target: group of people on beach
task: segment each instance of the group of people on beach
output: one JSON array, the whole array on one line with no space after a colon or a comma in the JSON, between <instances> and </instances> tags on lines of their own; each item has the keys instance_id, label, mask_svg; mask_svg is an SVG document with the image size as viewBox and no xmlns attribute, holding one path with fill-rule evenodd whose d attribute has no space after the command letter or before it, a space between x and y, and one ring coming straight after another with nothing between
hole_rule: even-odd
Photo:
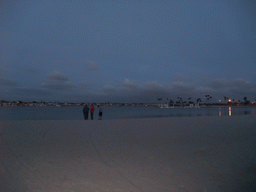
<instances>
[{"instance_id":1,"label":"group of people on beach","mask_svg":"<svg viewBox=\"0 0 256 192\"><path fill-rule=\"evenodd\" d=\"M84 120L88 120L88 116L90 111L91 120L93 120L93 116L94 112L95 109L93 104L91 104L90 109L86 103L83 109L84 119ZM99 108L99 115L98 113L99 117L98 120L102 120L102 107L99 105L96 106Z\"/></svg>"}]
</instances>

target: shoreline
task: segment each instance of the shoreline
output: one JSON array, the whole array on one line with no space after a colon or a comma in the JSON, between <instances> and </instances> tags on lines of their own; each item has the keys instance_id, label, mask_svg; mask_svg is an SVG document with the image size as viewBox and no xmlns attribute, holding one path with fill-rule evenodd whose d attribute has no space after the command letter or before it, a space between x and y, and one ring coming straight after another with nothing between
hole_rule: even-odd
<instances>
[{"instance_id":1,"label":"shoreline","mask_svg":"<svg viewBox=\"0 0 256 192\"><path fill-rule=\"evenodd\" d=\"M103 107L103 120L116 119L128 119L155 118L183 117L210 116L229 116L252 115L256 115L256 107L212 107L190 108L177 108L163 109L151 107L147 108L148 107ZM15 121L32 120L83 120L84 118L82 111L82 107L76 108L78 107L7 107L5 108L0 108L0 121L7 121L11 120ZM98 110L96 107L94 114L94 120L98 120Z\"/></svg>"},{"instance_id":2,"label":"shoreline","mask_svg":"<svg viewBox=\"0 0 256 192\"><path fill-rule=\"evenodd\" d=\"M154 120L158 120L174 118L197 118L203 117L212 118L222 118L226 117L227 118L244 117L249 116L254 116L256 119L256 114L241 114L223 115L211 115L213 114L205 115L200 115L202 114L194 115L186 115L176 114L178 115L168 116L161 116L143 117L133 117L119 118L113 119L115 118L105 119L104 118L98 121L98 117L92 120L91 119L85 120L81 118L82 119L48 119L44 120L40 119L26 119L22 120L18 119L6 120L1 120L0 118L0 123L3 122L28 122L32 121L36 122L40 122L55 121L59 121L57 122L64 121L71 121L76 122L74 121L83 122L87 123L85 122L107 121L120 121L118 120L125 121L131 121L136 120L134 121L141 120L149 120L153 119Z\"/></svg>"},{"instance_id":3,"label":"shoreline","mask_svg":"<svg viewBox=\"0 0 256 192\"><path fill-rule=\"evenodd\" d=\"M55 119L43 120L39 119L33 120L0 120L0 122L3 121L86 121L101 121L118 120L132 120L149 119L157 119L180 118L184 118L189 117L187 118L200 117L231 117L248 116L256 116L256 114L249 114L243 115L245 114L231 115L213 115L211 114L207 115L203 115L200 114L196 115L186 115L174 116L176 115L170 116L160 116L162 117L157 116L151 117L140 117L130 118L132 117L126 118L109 119L105 119L103 118L102 120L98 120L98 116L92 120L91 119L85 120L81 118L82 119Z\"/></svg>"}]
</instances>

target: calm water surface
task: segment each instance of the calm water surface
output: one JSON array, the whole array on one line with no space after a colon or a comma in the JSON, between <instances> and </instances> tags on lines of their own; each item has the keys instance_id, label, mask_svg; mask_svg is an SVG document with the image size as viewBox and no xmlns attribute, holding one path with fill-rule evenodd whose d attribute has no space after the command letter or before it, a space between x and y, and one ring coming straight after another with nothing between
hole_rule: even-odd
<instances>
[{"instance_id":1,"label":"calm water surface","mask_svg":"<svg viewBox=\"0 0 256 192\"><path fill-rule=\"evenodd\" d=\"M256 114L256 107L228 107L196 108L170 108L168 109L164 108L146 107L103 107L103 119L116 119L139 118L144 118L167 117L192 116L228 116L243 115ZM82 111L83 107L0 107L0 120L79 120L83 119ZM97 106L94 115L94 119L98 119L98 109Z\"/></svg>"}]
</instances>

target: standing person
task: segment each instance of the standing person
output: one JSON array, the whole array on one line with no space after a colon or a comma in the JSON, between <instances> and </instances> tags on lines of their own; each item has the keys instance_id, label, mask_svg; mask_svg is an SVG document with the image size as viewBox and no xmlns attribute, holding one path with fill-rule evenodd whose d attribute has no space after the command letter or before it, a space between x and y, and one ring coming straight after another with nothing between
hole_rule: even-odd
<instances>
[{"instance_id":1,"label":"standing person","mask_svg":"<svg viewBox=\"0 0 256 192\"><path fill-rule=\"evenodd\" d=\"M99 105L96 106L99 108L99 119L97 120L102 120L102 107Z\"/></svg>"},{"instance_id":2,"label":"standing person","mask_svg":"<svg viewBox=\"0 0 256 192\"><path fill-rule=\"evenodd\" d=\"M91 120L93 120L93 114L95 109L93 105L94 104L91 104L90 111L91 116Z\"/></svg>"},{"instance_id":3,"label":"standing person","mask_svg":"<svg viewBox=\"0 0 256 192\"><path fill-rule=\"evenodd\" d=\"M88 120L88 116L89 108L86 103L83 109L84 119L84 120Z\"/></svg>"}]
</instances>

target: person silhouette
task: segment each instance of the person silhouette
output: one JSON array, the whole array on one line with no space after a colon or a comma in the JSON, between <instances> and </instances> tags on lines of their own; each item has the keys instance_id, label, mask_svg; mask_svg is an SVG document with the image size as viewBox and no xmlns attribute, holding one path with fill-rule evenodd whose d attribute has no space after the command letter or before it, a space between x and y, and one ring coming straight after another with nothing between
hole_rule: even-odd
<instances>
[{"instance_id":1,"label":"person silhouette","mask_svg":"<svg viewBox=\"0 0 256 192\"><path fill-rule=\"evenodd\" d=\"M102 115L103 111L102 113L102 107L99 105L96 106L99 108L99 119L97 120L102 120Z\"/></svg>"},{"instance_id":2,"label":"person silhouette","mask_svg":"<svg viewBox=\"0 0 256 192\"><path fill-rule=\"evenodd\" d=\"M93 120L93 114L95 109L92 103L90 107L91 120Z\"/></svg>"},{"instance_id":3,"label":"person silhouette","mask_svg":"<svg viewBox=\"0 0 256 192\"><path fill-rule=\"evenodd\" d=\"M84 119L84 120L88 120L88 116L89 108L87 105L88 104L85 104L83 109Z\"/></svg>"}]
</instances>

